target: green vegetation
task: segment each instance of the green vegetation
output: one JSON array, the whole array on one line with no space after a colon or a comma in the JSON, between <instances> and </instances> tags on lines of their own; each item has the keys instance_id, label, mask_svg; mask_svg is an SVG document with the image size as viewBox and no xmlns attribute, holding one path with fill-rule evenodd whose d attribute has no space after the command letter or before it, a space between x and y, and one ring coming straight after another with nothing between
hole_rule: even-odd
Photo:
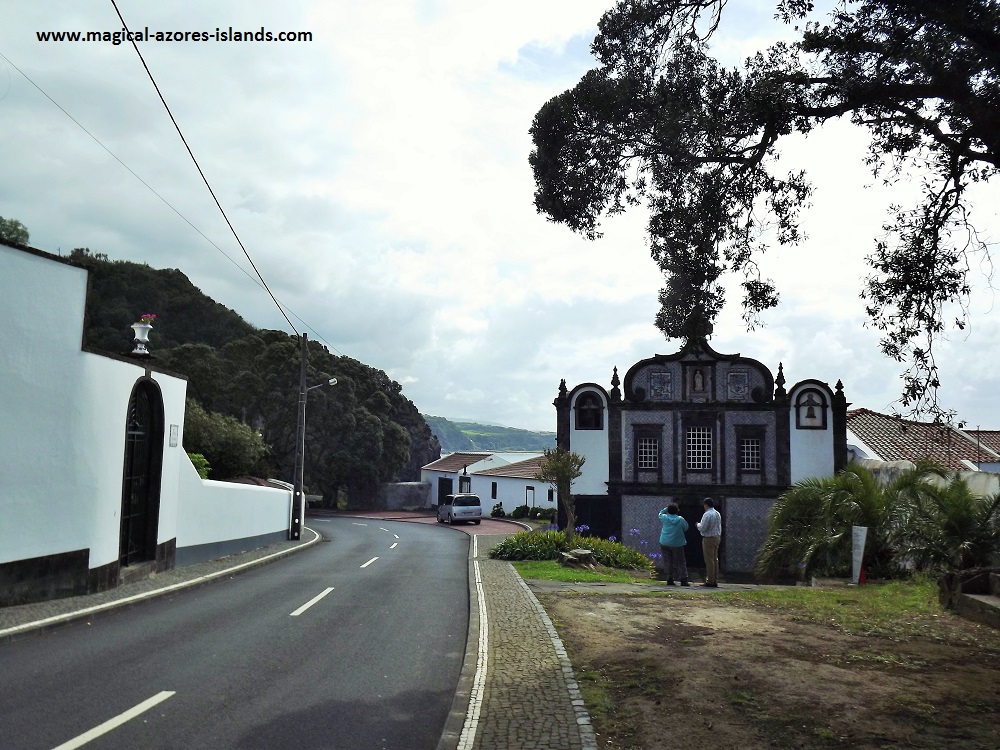
<instances>
[{"instance_id":1,"label":"green vegetation","mask_svg":"<svg viewBox=\"0 0 1000 750\"><path fill-rule=\"evenodd\" d=\"M514 561L529 560L536 561L557 560L559 552L565 552L576 547L592 550L595 561L602 566L630 570L653 571L653 565L650 559L635 550L620 543L594 537L579 536L569 539L564 531L522 531L508 538L496 545L489 553L491 558Z\"/></svg>"},{"instance_id":2,"label":"green vegetation","mask_svg":"<svg viewBox=\"0 0 1000 750\"><path fill-rule=\"evenodd\" d=\"M186 404L184 427L184 443L186 450L202 457L206 467L211 466L216 479L228 479L244 476L257 476L267 472L263 462L267 452L262 436L232 416L207 411L189 397Z\"/></svg>"},{"instance_id":3,"label":"green vegetation","mask_svg":"<svg viewBox=\"0 0 1000 750\"><path fill-rule=\"evenodd\" d=\"M576 568L564 566L553 560L536 561L532 560L512 561L514 567L522 578L568 582L627 583L652 583L654 579L637 577L636 573L625 569L606 567L593 571L583 568Z\"/></svg>"},{"instance_id":4,"label":"green vegetation","mask_svg":"<svg viewBox=\"0 0 1000 750\"><path fill-rule=\"evenodd\" d=\"M1000 495L985 498L974 495L959 475L945 482L943 469L923 464L882 485L868 469L853 464L836 476L804 480L780 497L772 512L768 535L757 562L757 574L766 579L787 575L803 580L815 574L846 575L851 569L852 525L868 527L863 564L870 577L894 577L912 570L938 571L987 565L992 555L1000 552Z\"/></svg>"},{"instance_id":5,"label":"green vegetation","mask_svg":"<svg viewBox=\"0 0 1000 750\"><path fill-rule=\"evenodd\" d=\"M716 595L719 601L737 604L741 603L772 610L778 610L794 615L797 619L831 625L849 634L886 636L892 638L933 635L934 621L941 613L936 582L929 577L918 577L908 580L898 580L860 586L839 585L830 587L793 586L733 592L720 592Z\"/></svg>"},{"instance_id":6,"label":"green vegetation","mask_svg":"<svg viewBox=\"0 0 1000 750\"><path fill-rule=\"evenodd\" d=\"M552 446L555 439L555 433L532 431L514 428L468 422L452 422L443 417L422 415L441 445L441 450L446 453L461 451L541 451Z\"/></svg>"},{"instance_id":7,"label":"green vegetation","mask_svg":"<svg viewBox=\"0 0 1000 750\"><path fill-rule=\"evenodd\" d=\"M573 537L576 525L575 504L572 494L572 484L582 473L582 467L586 461L585 457L571 451L567 451L557 447L545 449L543 460L538 471L534 474L534 478L548 483L555 489L558 503L564 510L566 517L566 532L567 543L572 544Z\"/></svg>"},{"instance_id":8,"label":"green vegetation","mask_svg":"<svg viewBox=\"0 0 1000 750\"><path fill-rule=\"evenodd\" d=\"M210 465L205 456L197 453L188 452L188 456L199 475L201 479L208 479L211 469Z\"/></svg>"},{"instance_id":9,"label":"green vegetation","mask_svg":"<svg viewBox=\"0 0 1000 750\"><path fill-rule=\"evenodd\" d=\"M299 379L300 339L283 332L255 329L234 312L201 293L179 270L157 270L143 264L109 260L106 255L78 247L70 257L88 269L90 278L85 335L87 349L121 355L131 350L131 325L143 312L157 315L150 339L154 364L188 377L188 396L198 405L188 411L196 422L208 420L209 430L186 424L184 442L186 450L205 454L215 479L250 473L290 480L293 472ZM440 447L414 405L402 393L402 387L383 372L348 357L335 356L319 342L309 341L308 384L338 378L338 385L309 392L306 426L305 486L331 507L345 494L350 507L364 507L374 502L380 481L418 481L420 467L440 457Z\"/></svg>"},{"instance_id":10,"label":"green vegetation","mask_svg":"<svg viewBox=\"0 0 1000 750\"><path fill-rule=\"evenodd\" d=\"M811 203L812 187L803 171L782 172L779 145L844 116L871 136L865 162L879 179L916 183L911 204L886 206L887 219L867 261L871 269L862 289L871 325L881 333L883 354L907 365L900 402L916 410L941 414L936 395L940 379L933 346L951 328L964 329L964 319L951 317L952 308L965 312L972 289L966 274L989 254L988 240L971 225L970 185L995 178L1000 167L997 50L1000 7L994 0L884 2L871 0L819 4L802 0L775 0L776 16L789 25L784 39L765 49L745 51L743 65L723 64L715 55L730 49L731 23L740 24L740 10L724 0L620 0L601 17L591 48L598 65L583 75L575 87L551 99L537 112L530 130L534 147L529 159L535 177L535 206L540 213L591 239L599 238L601 221L643 203L648 210L648 246L665 279L655 323L669 339L703 336L723 308L728 274L739 276L744 319L751 331L780 298L774 281L762 275L759 259L769 246L800 243L800 212Z\"/></svg>"},{"instance_id":11,"label":"green vegetation","mask_svg":"<svg viewBox=\"0 0 1000 750\"><path fill-rule=\"evenodd\" d=\"M27 227L17 220L12 218L6 219L0 215L0 239L23 245L27 245L30 236Z\"/></svg>"}]
</instances>

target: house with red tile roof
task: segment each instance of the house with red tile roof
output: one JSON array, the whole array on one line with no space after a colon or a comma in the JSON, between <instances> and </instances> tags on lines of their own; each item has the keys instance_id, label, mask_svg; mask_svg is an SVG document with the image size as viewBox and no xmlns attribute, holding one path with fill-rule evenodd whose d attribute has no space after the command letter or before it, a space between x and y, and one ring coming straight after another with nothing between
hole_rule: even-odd
<instances>
[{"instance_id":1,"label":"house with red tile roof","mask_svg":"<svg viewBox=\"0 0 1000 750\"><path fill-rule=\"evenodd\" d=\"M1000 431L965 431L952 425L908 420L863 408L847 411L847 440L851 457L890 461L932 461L948 469L958 471L996 471L1000 466Z\"/></svg>"},{"instance_id":2,"label":"house with red tile roof","mask_svg":"<svg viewBox=\"0 0 1000 750\"><path fill-rule=\"evenodd\" d=\"M507 514L518 505L534 506L536 499L547 495L545 488L531 478L537 469L542 454L535 452L457 452L444 456L421 469L421 481L431 484L431 504L436 505L448 494L470 492L479 494L484 506L491 506L501 501ZM552 507L551 501L540 507Z\"/></svg>"}]
</instances>

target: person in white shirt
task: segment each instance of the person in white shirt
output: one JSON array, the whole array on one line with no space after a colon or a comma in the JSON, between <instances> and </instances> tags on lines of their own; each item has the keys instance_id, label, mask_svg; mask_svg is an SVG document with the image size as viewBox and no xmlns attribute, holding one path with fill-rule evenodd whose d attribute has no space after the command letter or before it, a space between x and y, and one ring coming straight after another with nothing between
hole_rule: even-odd
<instances>
[{"instance_id":1,"label":"person in white shirt","mask_svg":"<svg viewBox=\"0 0 1000 750\"><path fill-rule=\"evenodd\" d=\"M706 567L706 579L702 586L707 587L718 587L718 576L719 568L718 555L721 539L722 530L721 515L714 507L714 501L710 498L705 498L703 502L704 512L702 519L698 522L697 527L702 536L703 549Z\"/></svg>"}]
</instances>

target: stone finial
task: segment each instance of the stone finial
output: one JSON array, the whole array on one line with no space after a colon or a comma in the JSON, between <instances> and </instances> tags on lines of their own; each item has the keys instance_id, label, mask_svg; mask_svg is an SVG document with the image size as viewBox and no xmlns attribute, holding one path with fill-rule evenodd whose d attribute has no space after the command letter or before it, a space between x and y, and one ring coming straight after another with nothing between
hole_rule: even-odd
<instances>
[{"instance_id":1,"label":"stone finial","mask_svg":"<svg viewBox=\"0 0 1000 750\"><path fill-rule=\"evenodd\" d=\"M621 401L620 381L617 370L617 367L613 367L613 375L611 381L612 389L610 393L611 399L615 401Z\"/></svg>"},{"instance_id":2,"label":"stone finial","mask_svg":"<svg viewBox=\"0 0 1000 750\"><path fill-rule=\"evenodd\" d=\"M784 387L786 381L783 372L783 363L779 362L778 374L774 381L776 386L774 396L776 400L782 400L786 398L787 394Z\"/></svg>"}]
</instances>

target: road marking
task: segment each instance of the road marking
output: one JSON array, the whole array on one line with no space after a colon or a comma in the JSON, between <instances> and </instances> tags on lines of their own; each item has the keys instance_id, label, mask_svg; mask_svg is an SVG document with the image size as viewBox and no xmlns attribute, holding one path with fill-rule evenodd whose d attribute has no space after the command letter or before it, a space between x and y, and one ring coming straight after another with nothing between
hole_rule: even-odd
<instances>
[{"instance_id":1,"label":"road marking","mask_svg":"<svg viewBox=\"0 0 1000 750\"><path fill-rule=\"evenodd\" d=\"M488 662L488 645L489 631L485 597L478 558L478 536L473 536L473 553L475 578L480 621L477 665L476 672L470 694L469 708L466 714L466 720L459 739L458 750L470 750L474 745L483 703Z\"/></svg>"},{"instance_id":2,"label":"road marking","mask_svg":"<svg viewBox=\"0 0 1000 750\"><path fill-rule=\"evenodd\" d=\"M159 693L116 717L111 719L81 735L53 749L55 750L72 750L80 747L107 733L138 716L174 695L176 691L163 691Z\"/></svg>"},{"instance_id":3,"label":"road marking","mask_svg":"<svg viewBox=\"0 0 1000 750\"><path fill-rule=\"evenodd\" d=\"M398 540L399 539L401 538L396 534L393 534L394 538Z\"/></svg>"},{"instance_id":4,"label":"road marking","mask_svg":"<svg viewBox=\"0 0 1000 750\"><path fill-rule=\"evenodd\" d=\"M316 522L320 522L327 523L332 522L328 519L323 519L313 518L312 521Z\"/></svg>"},{"instance_id":5,"label":"road marking","mask_svg":"<svg viewBox=\"0 0 1000 750\"><path fill-rule=\"evenodd\" d=\"M380 530L384 531L389 532L389 530L383 527L379 527Z\"/></svg>"},{"instance_id":6,"label":"road marking","mask_svg":"<svg viewBox=\"0 0 1000 750\"><path fill-rule=\"evenodd\" d=\"M362 526L367 527L367 525L369 524L363 523L352 522L352 525Z\"/></svg>"},{"instance_id":7,"label":"road marking","mask_svg":"<svg viewBox=\"0 0 1000 750\"><path fill-rule=\"evenodd\" d=\"M290 616L295 617L300 615L322 599L334 590L333 587L329 587L305 604L290 614Z\"/></svg>"},{"instance_id":8,"label":"road marking","mask_svg":"<svg viewBox=\"0 0 1000 750\"><path fill-rule=\"evenodd\" d=\"M394 542L390 547L390 549L393 549L397 547L398 543L399 542Z\"/></svg>"},{"instance_id":9,"label":"road marking","mask_svg":"<svg viewBox=\"0 0 1000 750\"><path fill-rule=\"evenodd\" d=\"M359 567L362 569L366 568L380 558L378 557L374 557Z\"/></svg>"}]
</instances>

